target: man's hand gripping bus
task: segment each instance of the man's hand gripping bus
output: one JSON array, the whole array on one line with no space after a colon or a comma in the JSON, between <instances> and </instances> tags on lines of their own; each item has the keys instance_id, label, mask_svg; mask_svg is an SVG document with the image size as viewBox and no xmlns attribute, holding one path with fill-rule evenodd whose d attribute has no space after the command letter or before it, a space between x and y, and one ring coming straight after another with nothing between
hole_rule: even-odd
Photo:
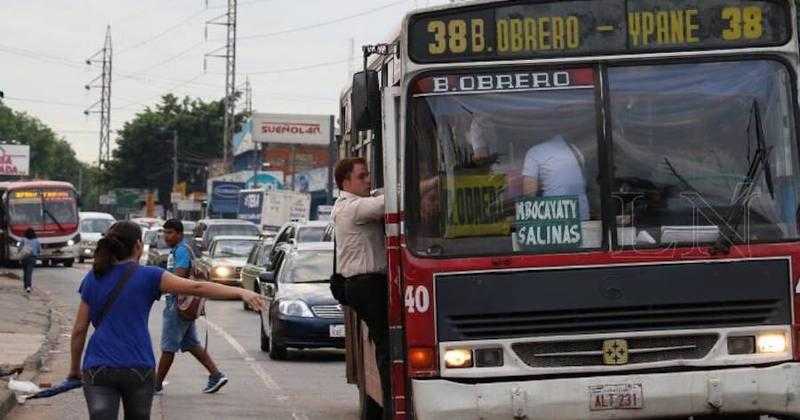
<instances>
[{"instance_id":1,"label":"man's hand gripping bus","mask_svg":"<svg viewBox=\"0 0 800 420\"><path fill-rule=\"evenodd\" d=\"M792 1L766 0L570 0L566 1L477 1L423 10L406 16L401 34L360 72L343 96L341 154L369 157L376 186L385 186L393 419L575 419L769 415L795 419L800 413L800 160L798 156L798 5ZM359 384L365 410L381 400L369 344L357 322L349 330L349 378Z\"/></svg>"}]
</instances>

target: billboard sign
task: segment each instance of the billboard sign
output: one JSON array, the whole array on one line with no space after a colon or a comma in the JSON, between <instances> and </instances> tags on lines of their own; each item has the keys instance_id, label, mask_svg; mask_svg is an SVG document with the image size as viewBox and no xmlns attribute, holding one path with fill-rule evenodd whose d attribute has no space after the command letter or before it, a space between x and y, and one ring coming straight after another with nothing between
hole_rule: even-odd
<instances>
[{"instance_id":1,"label":"billboard sign","mask_svg":"<svg viewBox=\"0 0 800 420\"><path fill-rule=\"evenodd\" d=\"M252 138L255 143L295 144L316 145L329 145L333 128L331 123L332 117L327 115L268 114L253 114Z\"/></svg>"},{"instance_id":2,"label":"billboard sign","mask_svg":"<svg viewBox=\"0 0 800 420\"><path fill-rule=\"evenodd\" d=\"M21 176L25 176L29 175L30 153L30 147L27 145L16 145L0 144L0 175Z\"/></svg>"},{"instance_id":3,"label":"billboard sign","mask_svg":"<svg viewBox=\"0 0 800 420\"><path fill-rule=\"evenodd\" d=\"M218 214L221 213L236 213L238 204L239 193L246 185L242 182L235 182L213 181L212 184L212 191L210 205L213 212Z\"/></svg>"},{"instance_id":4,"label":"billboard sign","mask_svg":"<svg viewBox=\"0 0 800 420\"><path fill-rule=\"evenodd\" d=\"M244 190L239 193L238 210L238 218L241 219L250 221L256 224L260 225L263 205L264 190Z\"/></svg>"}]
</instances>

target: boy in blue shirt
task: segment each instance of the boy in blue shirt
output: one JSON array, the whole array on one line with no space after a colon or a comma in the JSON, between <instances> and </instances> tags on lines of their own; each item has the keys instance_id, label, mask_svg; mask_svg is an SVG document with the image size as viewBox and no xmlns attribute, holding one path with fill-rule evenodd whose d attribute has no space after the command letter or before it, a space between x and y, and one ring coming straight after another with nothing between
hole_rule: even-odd
<instances>
[{"instance_id":1,"label":"boy in blue shirt","mask_svg":"<svg viewBox=\"0 0 800 420\"><path fill-rule=\"evenodd\" d=\"M206 386L203 390L204 393L214 393L227 383L228 379L223 373L219 371L207 351L200 343L194 321L185 320L178 314L177 295L166 295L163 322L161 344L161 354L157 369L156 388L156 394L162 393L163 382L174 360L175 353L179 351L191 353L208 371L210 375ZM172 248L167 264L167 271L184 278L189 278L192 265L192 252L189 246L183 238L183 225L181 221L176 219L169 219L163 226L164 240Z\"/></svg>"}]
</instances>

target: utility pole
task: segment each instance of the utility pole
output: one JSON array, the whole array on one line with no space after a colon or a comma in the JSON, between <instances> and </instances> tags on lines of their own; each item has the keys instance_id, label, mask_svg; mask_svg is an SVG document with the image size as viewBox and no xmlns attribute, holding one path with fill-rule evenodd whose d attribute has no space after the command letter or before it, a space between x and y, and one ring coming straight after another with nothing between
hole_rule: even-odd
<instances>
[{"instance_id":1,"label":"utility pole","mask_svg":"<svg viewBox=\"0 0 800 420\"><path fill-rule=\"evenodd\" d=\"M108 25L104 45L102 49L98 51L86 60L87 66L97 62L102 65L101 74L84 86L87 91L96 88L101 88L101 95L100 99L85 110L84 114L88 116L92 113L100 113L100 130L99 155L98 160L101 165L110 161L110 127L112 72L112 58L113 54L111 32L110 25ZM95 84L99 81L99 85Z\"/></svg>"},{"instance_id":2,"label":"utility pole","mask_svg":"<svg viewBox=\"0 0 800 420\"><path fill-rule=\"evenodd\" d=\"M224 58L226 61L226 87L225 94L223 101L225 111L224 120L223 145L223 160L225 169L228 168L231 143L235 128L235 113L237 92L235 83L236 63L237 9L237 0L228 0L228 12L206 22L206 25L218 25L227 27L227 40L226 45L206 54L206 57L213 57ZM224 54L220 53L224 49Z\"/></svg>"}]
</instances>

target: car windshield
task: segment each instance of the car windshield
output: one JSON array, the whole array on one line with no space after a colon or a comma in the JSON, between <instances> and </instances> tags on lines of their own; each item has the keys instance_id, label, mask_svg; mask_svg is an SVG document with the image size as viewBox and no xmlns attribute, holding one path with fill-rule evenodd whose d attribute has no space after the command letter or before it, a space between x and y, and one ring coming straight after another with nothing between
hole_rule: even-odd
<instances>
[{"instance_id":1,"label":"car windshield","mask_svg":"<svg viewBox=\"0 0 800 420\"><path fill-rule=\"evenodd\" d=\"M601 232L612 230L613 246L661 247L681 242L714 242L735 208L748 206L743 222L733 228L739 241L783 241L798 238L796 215L800 185L789 74L783 64L770 60L617 67L608 68L609 109L602 114L595 68L574 68L556 71L520 69L476 75L430 75L413 82L410 102L406 208L409 247L416 253L430 256L523 253L571 252L601 248L604 238ZM612 149L607 151L599 136L605 125ZM746 189L748 171L756 174ZM612 167L598 163L613 158ZM613 179L606 185L600 184L604 176ZM602 214L617 215L603 222ZM617 229L603 228L613 223Z\"/></svg>"},{"instance_id":2,"label":"car windshield","mask_svg":"<svg viewBox=\"0 0 800 420\"><path fill-rule=\"evenodd\" d=\"M298 230L297 238L296 239L298 243L303 242L317 242L322 241L325 231L325 227L318 227L300 226Z\"/></svg>"},{"instance_id":3,"label":"car windshield","mask_svg":"<svg viewBox=\"0 0 800 420\"><path fill-rule=\"evenodd\" d=\"M216 242L212 256L213 258L222 257L244 257L246 258L257 241L253 240L221 240Z\"/></svg>"},{"instance_id":4,"label":"car windshield","mask_svg":"<svg viewBox=\"0 0 800 420\"><path fill-rule=\"evenodd\" d=\"M258 236L260 232L256 226L244 225L223 225L219 226L215 226L209 227L209 236L212 238L216 236Z\"/></svg>"},{"instance_id":5,"label":"car windshield","mask_svg":"<svg viewBox=\"0 0 800 420\"><path fill-rule=\"evenodd\" d=\"M160 232L159 230L149 230L144 232L144 236L143 241L144 244L151 245L153 242L158 236Z\"/></svg>"},{"instance_id":6,"label":"car windshield","mask_svg":"<svg viewBox=\"0 0 800 420\"><path fill-rule=\"evenodd\" d=\"M328 281L333 271L333 251L308 251L298 251L292 254L287 259L284 265L280 270L280 282L287 283L300 283L321 282Z\"/></svg>"},{"instance_id":7,"label":"car windshield","mask_svg":"<svg viewBox=\"0 0 800 420\"><path fill-rule=\"evenodd\" d=\"M159 232L159 233L156 239L155 245L156 249L166 249L171 248L165 241L163 232Z\"/></svg>"},{"instance_id":8,"label":"car windshield","mask_svg":"<svg viewBox=\"0 0 800 420\"><path fill-rule=\"evenodd\" d=\"M105 219L82 219L80 225L80 231L83 233L105 233L106 231L114 222L113 220Z\"/></svg>"}]
</instances>

